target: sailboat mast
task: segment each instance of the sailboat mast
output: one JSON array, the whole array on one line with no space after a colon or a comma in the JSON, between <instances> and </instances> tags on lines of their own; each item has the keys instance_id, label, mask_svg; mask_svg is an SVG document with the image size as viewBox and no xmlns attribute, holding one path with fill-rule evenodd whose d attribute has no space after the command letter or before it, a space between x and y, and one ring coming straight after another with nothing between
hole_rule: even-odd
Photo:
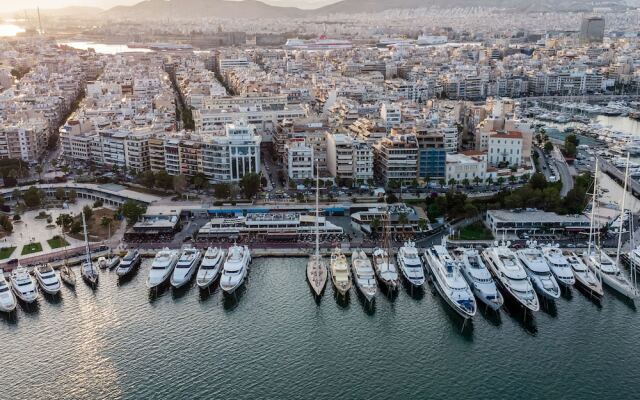
<instances>
[{"instance_id":1,"label":"sailboat mast","mask_svg":"<svg viewBox=\"0 0 640 400\"><path fill-rule=\"evenodd\" d=\"M619 261L622 242L622 235L624 223L625 211L625 205L627 189L628 184L629 168L629 162L630 156L627 152L624 184L624 188L622 196L621 206L620 223L619 229L618 242L616 256L616 266L619 265Z\"/></svg>"},{"instance_id":2,"label":"sailboat mast","mask_svg":"<svg viewBox=\"0 0 640 400\"><path fill-rule=\"evenodd\" d=\"M89 246L87 230L86 225L85 215L83 211L82 212L82 218L84 234L85 246L86 257L87 263L91 263L90 249Z\"/></svg>"},{"instance_id":3,"label":"sailboat mast","mask_svg":"<svg viewBox=\"0 0 640 400\"><path fill-rule=\"evenodd\" d=\"M590 255L591 253L591 249L593 241L594 229L595 206L596 202L597 181L599 162L598 158L596 161L595 168L593 187L592 202L590 217L590 223L589 234L588 249L587 254Z\"/></svg>"},{"instance_id":4,"label":"sailboat mast","mask_svg":"<svg viewBox=\"0 0 640 400\"><path fill-rule=\"evenodd\" d=\"M319 181L318 164L316 160L316 200L316 216L315 220L316 236L316 245L315 252L317 258L319 255Z\"/></svg>"}]
</instances>

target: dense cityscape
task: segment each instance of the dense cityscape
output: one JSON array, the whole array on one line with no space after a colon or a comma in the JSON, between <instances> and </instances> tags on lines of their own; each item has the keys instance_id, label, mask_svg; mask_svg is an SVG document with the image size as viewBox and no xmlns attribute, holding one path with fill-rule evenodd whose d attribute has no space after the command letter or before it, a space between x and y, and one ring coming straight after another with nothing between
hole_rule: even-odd
<instances>
[{"instance_id":1,"label":"dense cityscape","mask_svg":"<svg viewBox=\"0 0 640 400\"><path fill-rule=\"evenodd\" d=\"M154 0L133 4L113 0L103 9L61 0L56 9L0 7L0 183L0 335L10 341L19 334L42 350L46 340L32 333L42 326L64 332L70 342L95 346L81 373L67 355L61 356L54 373L105 374L96 392L70 382L51 392L51 398L129 398L158 396L160 388L142 388L133 382L162 358L122 359L123 348L110 338L117 332L135 342L133 355L146 351L136 340L153 333L172 345L185 328L194 347L212 325L223 339L242 329L230 348L199 354L238 360L247 371L253 358L264 393L254 387L228 389L241 377L216 366L206 371L225 377L213 386L165 387L167 397L349 397L444 397L454 364L463 362L465 352L479 365L471 374L478 385L489 377L484 371L501 351L489 339L497 327L511 337L505 348L536 354L550 339L584 332L589 338L577 338L580 348L601 334L614 344L607 351L635 364L628 347L637 340L637 273L640 269L640 244L635 241L640 203L640 65L640 2L480 2L463 0L424 6L414 0L313 2L296 7L286 2ZM316 330L315 346L337 339L332 333L365 330L351 338L351 347L366 342L386 357L397 357L421 342L399 344L394 338L414 326L421 332L452 328L440 346L452 348L438 384L400 389L395 385L325 389L306 379L303 361L309 353L331 365L341 353L352 367L366 361L339 343L329 359L313 350L305 354L298 326ZM593 398L596 392L612 394L623 373L619 368L608 383L581 385L570 398ZM456 397L522 397L502 380L495 392L458 387ZM35 380L27 387L9 387L9 398L35 396ZM261 344L260 332L272 340L254 356L247 353L246 343ZM410 361L417 364L434 354L429 341ZM540 392L542 397L556 396L567 374ZM295 347L287 367L277 344ZM281 383L281 373L297 376L300 384ZM388 363L378 356L372 366L381 372ZM321 367L318 373L332 380L337 372ZM491 348L489 352L466 346L475 342ZM76 316L56 321L65 308ZM269 372L268 363L280 366L282 373ZM284 329L275 315L291 321Z\"/></svg>"}]
</instances>

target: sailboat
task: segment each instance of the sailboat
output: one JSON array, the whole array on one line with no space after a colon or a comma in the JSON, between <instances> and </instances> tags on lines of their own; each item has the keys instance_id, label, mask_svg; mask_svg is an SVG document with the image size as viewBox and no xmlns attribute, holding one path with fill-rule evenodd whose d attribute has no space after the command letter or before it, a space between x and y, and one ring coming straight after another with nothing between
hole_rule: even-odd
<instances>
[{"instance_id":1,"label":"sailboat","mask_svg":"<svg viewBox=\"0 0 640 400\"><path fill-rule=\"evenodd\" d=\"M86 259L83 263L81 267L81 275L87 284L93 288L95 288L98 282L99 276L98 271L94 265L91 258L90 246L89 246L87 230L85 216L83 211L82 213L82 217L84 234Z\"/></svg>"},{"instance_id":2,"label":"sailboat","mask_svg":"<svg viewBox=\"0 0 640 400\"><path fill-rule=\"evenodd\" d=\"M319 252L319 175L316 171L316 205L315 226L316 234L315 253L309 257L307 264L306 273L307 279L316 296L320 296L326 284L328 273L327 267Z\"/></svg>"},{"instance_id":3,"label":"sailboat","mask_svg":"<svg viewBox=\"0 0 640 400\"><path fill-rule=\"evenodd\" d=\"M384 233L383 245L373 251L373 264L375 273L378 279L389 291L393 291L397 290L400 284L398 271L395 262L391 257L391 253L389 233L389 218L388 213L383 221L384 227L383 229Z\"/></svg>"},{"instance_id":4,"label":"sailboat","mask_svg":"<svg viewBox=\"0 0 640 400\"><path fill-rule=\"evenodd\" d=\"M639 292L635 285L628 278L621 267L620 258L620 252L622 244L623 224L625 212L625 206L629 172L629 154L627 154L627 160L624 183L623 193L621 203L621 223L618 232L618 243L615 261L610 257L599 246L594 245L594 251L591 250L592 244L592 229L590 229L590 237L588 251L583 256L585 264L595 272L603 283L627 298L634 300L639 297ZM598 165L596 162L596 181L594 181L594 193L592 199L591 221L593 225L594 212L596 205L597 181Z\"/></svg>"},{"instance_id":5,"label":"sailboat","mask_svg":"<svg viewBox=\"0 0 640 400\"><path fill-rule=\"evenodd\" d=\"M62 282L74 288L76 284L76 276L75 272L71 269L67 263L66 245L64 248L64 262L60 269L60 278Z\"/></svg>"}]
</instances>

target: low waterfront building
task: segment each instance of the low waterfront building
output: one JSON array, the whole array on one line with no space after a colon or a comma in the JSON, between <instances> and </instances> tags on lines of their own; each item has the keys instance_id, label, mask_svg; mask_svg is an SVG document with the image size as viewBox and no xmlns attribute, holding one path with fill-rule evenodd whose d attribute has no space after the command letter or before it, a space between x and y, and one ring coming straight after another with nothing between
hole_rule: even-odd
<instances>
[{"instance_id":1,"label":"low waterfront building","mask_svg":"<svg viewBox=\"0 0 640 400\"><path fill-rule=\"evenodd\" d=\"M588 231L590 224L589 218L582 214L574 215L561 215L551 212L547 212L534 209L526 209L522 210L491 210L487 211L485 219L486 224L491 230L496 238L504 235L524 233L535 234L573 234Z\"/></svg>"},{"instance_id":2,"label":"low waterfront building","mask_svg":"<svg viewBox=\"0 0 640 400\"><path fill-rule=\"evenodd\" d=\"M459 183L466 180L470 183L476 182L481 183L485 182L487 171L487 165L486 154L482 152L472 151L469 151L456 154L447 154L446 159L446 173L445 180L448 182L454 180Z\"/></svg>"},{"instance_id":3,"label":"low waterfront building","mask_svg":"<svg viewBox=\"0 0 640 400\"><path fill-rule=\"evenodd\" d=\"M402 233L415 234L430 231L429 221L424 213L419 213L413 208L401 203L384 206L373 207L363 211L355 212L351 214L351 223L354 228L368 234L375 233L381 234L387 225L390 233Z\"/></svg>"}]
</instances>

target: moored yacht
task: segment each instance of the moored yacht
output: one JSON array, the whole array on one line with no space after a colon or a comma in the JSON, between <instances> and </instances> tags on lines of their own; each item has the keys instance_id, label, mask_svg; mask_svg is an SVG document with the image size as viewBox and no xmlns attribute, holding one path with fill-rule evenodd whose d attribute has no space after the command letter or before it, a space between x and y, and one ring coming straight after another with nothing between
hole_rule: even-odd
<instances>
[{"instance_id":1,"label":"moored yacht","mask_svg":"<svg viewBox=\"0 0 640 400\"><path fill-rule=\"evenodd\" d=\"M441 245L436 245L424 252L425 265L430 272L437 290L446 302L457 314L466 319L474 316L477 308L475 298L468 284L461 273L459 265L451 256L445 247Z\"/></svg>"},{"instance_id":2,"label":"moored yacht","mask_svg":"<svg viewBox=\"0 0 640 400\"><path fill-rule=\"evenodd\" d=\"M65 262L60 268L60 277L62 281L63 282L68 285L74 288L76 284L76 275L74 271Z\"/></svg>"},{"instance_id":3,"label":"moored yacht","mask_svg":"<svg viewBox=\"0 0 640 400\"><path fill-rule=\"evenodd\" d=\"M27 303L33 303L37 298L38 291L34 280L24 267L18 267L12 272L11 279L11 286L17 298Z\"/></svg>"},{"instance_id":4,"label":"moored yacht","mask_svg":"<svg viewBox=\"0 0 640 400\"><path fill-rule=\"evenodd\" d=\"M36 279L42 290L46 293L50 295L56 295L60 292L61 286L61 282L57 272L53 268L47 264L36 267L34 271Z\"/></svg>"},{"instance_id":5,"label":"moored yacht","mask_svg":"<svg viewBox=\"0 0 640 400\"><path fill-rule=\"evenodd\" d=\"M15 296L4 276L4 271L0 275L0 312L4 312L9 313L15 310L17 303Z\"/></svg>"},{"instance_id":6,"label":"moored yacht","mask_svg":"<svg viewBox=\"0 0 640 400\"><path fill-rule=\"evenodd\" d=\"M572 269L577 285L579 285L592 294L598 297L603 296L603 292L602 283L591 269L586 266L580 258L573 252L567 252L563 255Z\"/></svg>"},{"instance_id":7,"label":"moored yacht","mask_svg":"<svg viewBox=\"0 0 640 400\"><path fill-rule=\"evenodd\" d=\"M92 261L90 248L88 238L86 224L84 212L82 212L82 217L84 234L85 246L85 260L81 266L81 275L82 277L88 285L95 289L96 285L98 284L99 274L97 269Z\"/></svg>"},{"instance_id":8,"label":"moored yacht","mask_svg":"<svg viewBox=\"0 0 640 400\"><path fill-rule=\"evenodd\" d=\"M152 263L146 283L146 286L150 289L154 288L164 283L169 277L173 271L178 259L178 251L165 248L158 252Z\"/></svg>"},{"instance_id":9,"label":"moored yacht","mask_svg":"<svg viewBox=\"0 0 640 400\"><path fill-rule=\"evenodd\" d=\"M553 246L546 246L542 248L543 254L551 271L559 284L566 286L573 286L575 283L575 279L573 271L558 245Z\"/></svg>"},{"instance_id":10,"label":"moored yacht","mask_svg":"<svg viewBox=\"0 0 640 400\"><path fill-rule=\"evenodd\" d=\"M217 280L220 275L224 258L224 250L218 247L210 247L206 250L196 276L196 282L199 288L206 289Z\"/></svg>"},{"instance_id":11,"label":"moored yacht","mask_svg":"<svg viewBox=\"0 0 640 400\"><path fill-rule=\"evenodd\" d=\"M586 252L583 256L583 260L588 267L592 269L596 276L600 277L603 283L619 293L632 300L634 300L639 297L638 289L631 283L619 265L599 247L594 247L590 254Z\"/></svg>"},{"instance_id":12,"label":"moored yacht","mask_svg":"<svg viewBox=\"0 0 640 400\"><path fill-rule=\"evenodd\" d=\"M360 291L367 301L371 301L375 299L375 295L377 291L377 284L374 271L370 261L365 252L361 250L354 250L351 257L352 265L351 271L357 288Z\"/></svg>"},{"instance_id":13,"label":"moored yacht","mask_svg":"<svg viewBox=\"0 0 640 400\"><path fill-rule=\"evenodd\" d=\"M524 267L522 266L515 253L509 249L509 242L500 244L496 243L482 252L482 256L487 267L494 277L497 284L507 293L518 302L531 311L538 311L540 307L536 293Z\"/></svg>"},{"instance_id":14,"label":"moored yacht","mask_svg":"<svg viewBox=\"0 0 640 400\"><path fill-rule=\"evenodd\" d=\"M351 280L351 276L349 272L349 266L346 257L342 252L340 248L335 248L331 255L330 268L332 281L335 288L340 295L344 295L347 294L352 285Z\"/></svg>"},{"instance_id":15,"label":"moored yacht","mask_svg":"<svg viewBox=\"0 0 640 400\"><path fill-rule=\"evenodd\" d=\"M497 287L490 273L481 258L477 250L469 248L460 248L453 251L453 255L460 263L460 270L476 297L482 302L492 309L497 311L502 305L504 300Z\"/></svg>"},{"instance_id":16,"label":"moored yacht","mask_svg":"<svg viewBox=\"0 0 640 400\"><path fill-rule=\"evenodd\" d=\"M314 292L315 296L320 296L326 285L328 274L328 270L325 262L320 254L319 246L320 242L319 223L319 173L316 172L316 191L315 230L315 252L308 259L306 269L306 276L310 286Z\"/></svg>"},{"instance_id":17,"label":"moored yacht","mask_svg":"<svg viewBox=\"0 0 640 400\"><path fill-rule=\"evenodd\" d=\"M373 262L374 270L379 281L389 290L394 291L398 289L399 285L399 275L394 260L385 249L378 248L373 251Z\"/></svg>"},{"instance_id":18,"label":"moored yacht","mask_svg":"<svg viewBox=\"0 0 640 400\"><path fill-rule=\"evenodd\" d=\"M247 246L240 246L233 244L235 245L229 248L224 264L222 274L220 280L220 286L225 293L230 294L234 293L244 282L248 273L249 264L251 261L251 257L249 249Z\"/></svg>"},{"instance_id":19,"label":"moored yacht","mask_svg":"<svg viewBox=\"0 0 640 400\"><path fill-rule=\"evenodd\" d=\"M421 287L424 285L425 281L424 269L414 242L408 241L398 250L397 257L398 266L405 279L414 287Z\"/></svg>"},{"instance_id":20,"label":"moored yacht","mask_svg":"<svg viewBox=\"0 0 640 400\"><path fill-rule=\"evenodd\" d=\"M542 251L538 248L534 242L530 242L526 248L517 251L517 255L524 266L525 270L538 294L546 298L553 300L559 298L561 293L559 286L554 277L543 255Z\"/></svg>"},{"instance_id":21,"label":"moored yacht","mask_svg":"<svg viewBox=\"0 0 640 400\"><path fill-rule=\"evenodd\" d=\"M201 257L201 252L197 249L193 247L185 247L182 251L171 277L170 280L171 285L175 288L179 288L190 282L190 281L199 265Z\"/></svg>"},{"instance_id":22,"label":"moored yacht","mask_svg":"<svg viewBox=\"0 0 640 400\"><path fill-rule=\"evenodd\" d=\"M116 274L121 277L126 276L141 265L142 257L137 249L132 250L128 251L126 255L120 260L119 264L116 269Z\"/></svg>"}]
</instances>

